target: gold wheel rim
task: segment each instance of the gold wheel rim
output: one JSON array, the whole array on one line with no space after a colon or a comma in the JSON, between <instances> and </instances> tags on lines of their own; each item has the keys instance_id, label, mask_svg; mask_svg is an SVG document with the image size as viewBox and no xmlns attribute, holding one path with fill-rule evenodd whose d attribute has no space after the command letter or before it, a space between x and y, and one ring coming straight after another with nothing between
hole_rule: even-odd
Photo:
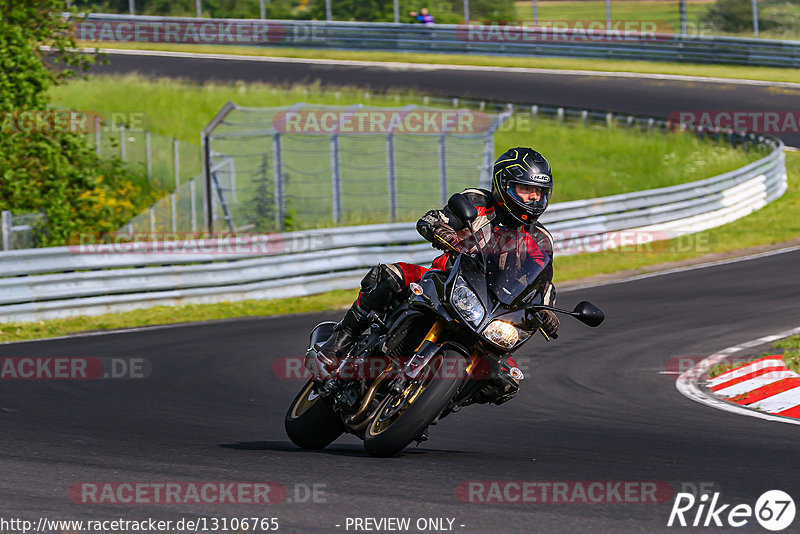
<instances>
[{"instance_id":1,"label":"gold wheel rim","mask_svg":"<svg viewBox=\"0 0 800 534\"><path fill-rule=\"evenodd\" d=\"M405 390L390 404L385 405L379 411L368 428L368 432L371 436L375 436L381 433L390 427L417 399L424 390L428 387L438 371L441 367L443 359L440 355L435 358L437 366L435 370L430 367L435 361L431 361L426 368L425 373L429 375L422 381L418 382L413 381L407 385ZM387 417L383 418L388 410L391 414Z\"/></svg>"},{"instance_id":2,"label":"gold wheel rim","mask_svg":"<svg viewBox=\"0 0 800 534\"><path fill-rule=\"evenodd\" d=\"M304 389L298 400L293 407L291 415L293 419L299 418L301 416L311 408L319 399L319 395L314 392L313 388L314 384L313 382L309 382Z\"/></svg>"}]
</instances>

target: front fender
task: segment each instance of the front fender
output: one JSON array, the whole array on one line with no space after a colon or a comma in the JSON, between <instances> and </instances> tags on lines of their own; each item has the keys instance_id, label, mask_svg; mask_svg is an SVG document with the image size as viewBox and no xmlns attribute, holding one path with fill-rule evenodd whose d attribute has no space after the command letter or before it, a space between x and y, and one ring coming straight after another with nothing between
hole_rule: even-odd
<instances>
[{"instance_id":1,"label":"front fender","mask_svg":"<svg viewBox=\"0 0 800 534\"><path fill-rule=\"evenodd\" d=\"M406 364L403 370L403 375L408 379L416 379L419 375L420 371L425 368L432 358L445 349L451 349L462 355L466 360L471 361L469 354L466 348L457 343L446 341L442 343L436 343L425 340L422 344L412 358Z\"/></svg>"}]
</instances>

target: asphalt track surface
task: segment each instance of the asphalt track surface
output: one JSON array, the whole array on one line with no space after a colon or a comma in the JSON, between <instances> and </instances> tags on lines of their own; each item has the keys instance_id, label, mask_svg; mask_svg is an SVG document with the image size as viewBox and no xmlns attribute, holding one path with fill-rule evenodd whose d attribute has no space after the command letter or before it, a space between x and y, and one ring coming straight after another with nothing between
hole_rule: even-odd
<instances>
[{"instance_id":1,"label":"asphalt track surface","mask_svg":"<svg viewBox=\"0 0 800 534\"><path fill-rule=\"evenodd\" d=\"M607 322L596 330L565 319L557 342L529 342L518 358L528 376L518 396L505 406L472 406L446 419L431 431L431 440L392 459L370 459L356 439L347 435L322 452L301 452L288 442L283 430L284 413L302 381L275 376L272 363L278 358L303 354L309 329L320 320L338 318L334 313L223 322L0 346L0 356L105 357L145 357L153 371L147 379L79 381L7 380L0 382L0 518L81 519L215 517L279 517L282 532L341 532L347 517L453 517L456 532L665 532L672 501L658 504L478 504L459 501L455 489L464 481L665 481L676 489L712 483L725 503L753 505L763 491L781 488L800 500L797 427L723 412L695 403L678 394L671 374L677 358L701 358L723 348L796 326L800 308L795 270L800 254L796 252L562 293L559 303L566 307L588 298L606 310ZM281 64L116 57L95 72L140 72L150 75L204 79L286 82L320 79L326 84L363 84L379 90L400 85L431 93L464 95L665 115L676 109L720 108L741 109L792 109L797 95L784 89L553 75L473 75L463 72L377 72L370 68L332 68ZM76 504L67 496L71 485L88 482L272 481L285 485L290 502L272 505L164 505ZM295 486L324 484L324 496L317 503L297 502ZM744 531L761 531L752 519Z\"/></svg>"},{"instance_id":2,"label":"asphalt track surface","mask_svg":"<svg viewBox=\"0 0 800 534\"><path fill-rule=\"evenodd\" d=\"M800 304L796 274L800 251L561 293L560 304L566 307L587 298L606 310L607 322L595 330L572 320L563 320L560 338L549 345L537 339L518 353L528 375L518 396L504 406L471 406L432 428L431 440L392 459L370 459L355 438L347 435L322 452L302 452L289 443L283 428L284 411L302 383L273 374L274 359L303 354L308 331L320 320L336 317L334 313L234 321L0 346L1 356L144 357L153 367L147 379L82 381L4 380L0 384L0 488L0 517L82 519L277 516L283 532L343 532L346 516L454 517L456 532L664 532L672 504L479 504L460 502L455 488L464 481L664 481L679 489L682 484L713 483L725 503L754 503L765 490L782 489L800 500L797 427L728 413L692 402L675 391L674 375L661 374L677 358L702 357L726 347L797 326ZM325 502L254 505L124 505L74 504L67 495L72 484L89 481L272 481L285 485L293 499L295 484L325 484ZM759 530L753 519L744 531Z\"/></svg>"},{"instance_id":3,"label":"asphalt track surface","mask_svg":"<svg viewBox=\"0 0 800 534\"><path fill-rule=\"evenodd\" d=\"M279 84L290 84L319 81L324 86L356 86L378 91L400 88L414 89L424 94L492 99L518 103L530 103L602 110L667 118L673 112L684 110L695 111L717 110L738 111L797 111L800 101L800 88L744 85L729 83L615 77L558 73L492 72L447 69L399 68L314 64L297 60L292 62L249 61L241 60L119 55L110 53L108 64L95 67L92 72L114 74L137 72L146 76L182 78L198 82L239 80ZM800 134L794 131L778 134L788 146L800 146Z\"/></svg>"}]
</instances>

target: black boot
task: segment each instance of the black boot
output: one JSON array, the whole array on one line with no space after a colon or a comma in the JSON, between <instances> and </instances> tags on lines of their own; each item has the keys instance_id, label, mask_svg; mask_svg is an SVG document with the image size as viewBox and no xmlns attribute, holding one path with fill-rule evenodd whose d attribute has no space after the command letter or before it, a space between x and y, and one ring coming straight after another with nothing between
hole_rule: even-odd
<instances>
[{"instance_id":1,"label":"black boot","mask_svg":"<svg viewBox=\"0 0 800 534\"><path fill-rule=\"evenodd\" d=\"M356 339L364 332L369 325L370 321L366 312L354 303L351 308L347 311L341 322L335 327L334 332L324 343L315 345L315 350L321 358L325 365L331 370L335 369L339 364L342 358L348 353Z\"/></svg>"}]
</instances>

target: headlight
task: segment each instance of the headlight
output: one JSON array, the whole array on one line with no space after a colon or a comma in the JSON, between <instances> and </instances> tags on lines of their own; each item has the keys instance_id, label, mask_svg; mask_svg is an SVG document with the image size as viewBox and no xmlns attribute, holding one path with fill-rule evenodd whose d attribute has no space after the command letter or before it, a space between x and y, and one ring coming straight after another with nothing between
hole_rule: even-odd
<instances>
[{"instance_id":1,"label":"headlight","mask_svg":"<svg viewBox=\"0 0 800 534\"><path fill-rule=\"evenodd\" d=\"M459 311L464 318L476 324L482 320L485 314L485 311L480 301L472 289L466 283L460 276L457 279L451 298L451 302L455 308Z\"/></svg>"},{"instance_id":2,"label":"headlight","mask_svg":"<svg viewBox=\"0 0 800 534\"><path fill-rule=\"evenodd\" d=\"M507 322L499 320L494 320L484 329L483 334L488 340L499 346L506 348L512 348L519 340L519 332L515 326Z\"/></svg>"}]
</instances>

